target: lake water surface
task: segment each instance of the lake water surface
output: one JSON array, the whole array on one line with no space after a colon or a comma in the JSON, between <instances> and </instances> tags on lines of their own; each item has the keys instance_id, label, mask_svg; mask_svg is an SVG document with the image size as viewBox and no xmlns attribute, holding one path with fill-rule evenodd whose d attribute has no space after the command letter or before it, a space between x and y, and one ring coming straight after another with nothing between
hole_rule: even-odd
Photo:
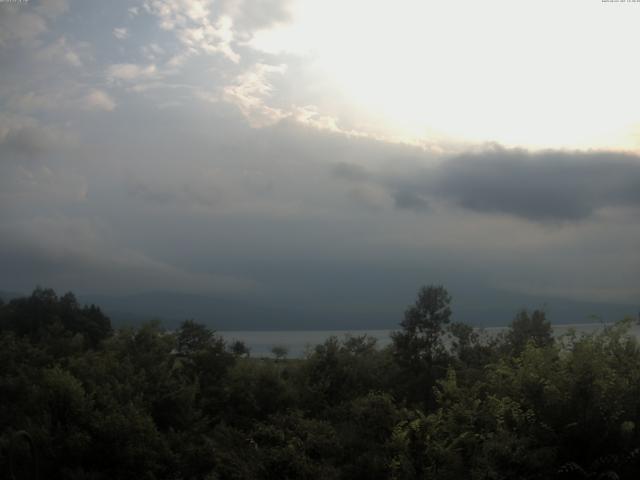
<instances>
[{"instance_id":1,"label":"lake water surface","mask_svg":"<svg viewBox=\"0 0 640 480\"><path fill-rule=\"evenodd\" d=\"M228 341L242 340L250 349L251 356L256 357L272 356L271 349L275 346L285 347L288 351L288 358L303 358L306 352L315 346L322 343L332 336L342 339L347 335L358 336L366 335L376 338L378 347L385 347L391 343L390 333L394 330L321 330L317 331L223 331L217 332ZM605 325L598 323L586 323L588 324L553 325L554 335L560 336L566 333L571 329L575 329L577 333L591 333L602 329ZM479 330L488 335L495 335L508 327L487 327ZM640 325L634 325L632 332L640 338Z\"/></svg>"}]
</instances>

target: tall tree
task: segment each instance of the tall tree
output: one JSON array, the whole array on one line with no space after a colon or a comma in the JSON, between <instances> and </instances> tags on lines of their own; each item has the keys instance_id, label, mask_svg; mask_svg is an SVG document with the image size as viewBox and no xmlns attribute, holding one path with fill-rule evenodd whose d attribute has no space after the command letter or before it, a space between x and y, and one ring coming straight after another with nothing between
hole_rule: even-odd
<instances>
[{"instance_id":1,"label":"tall tree","mask_svg":"<svg viewBox=\"0 0 640 480\"><path fill-rule=\"evenodd\" d=\"M512 322L506 335L507 343L513 353L518 354L522 352L526 346L528 342L532 342L536 347L544 347L553 344L552 328L550 323L546 318L545 312L541 310L535 310L530 315L526 310L522 310L517 314Z\"/></svg>"},{"instance_id":2,"label":"tall tree","mask_svg":"<svg viewBox=\"0 0 640 480\"><path fill-rule=\"evenodd\" d=\"M451 314L450 304L452 298L444 287L431 285L422 287L418 293L417 301L405 311L404 319L401 323L402 331L392 333L393 349L396 360L405 372L405 389L409 397L416 401L424 401L430 405L433 399L432 390L439 371L438 365L445 358L446 353L442 340L445 326L450 322Z\"/></svg>"},{"instance_id":3,"label":"tall tree","mask_svg":"<svg viewBox=\"0 0 640 480\"><path fill-rule=\"evenodd\" d=\"M437 357L443 353L442 338L444 326L450 322L451 312L450 306L451 298L444 286L425 286L419 291L417 301L405 311L404 320L400 323L402 331L393 333L392 337L396 356L400 362L408 366L421 367L432 362Z\"/></svg>"}]
</instances>

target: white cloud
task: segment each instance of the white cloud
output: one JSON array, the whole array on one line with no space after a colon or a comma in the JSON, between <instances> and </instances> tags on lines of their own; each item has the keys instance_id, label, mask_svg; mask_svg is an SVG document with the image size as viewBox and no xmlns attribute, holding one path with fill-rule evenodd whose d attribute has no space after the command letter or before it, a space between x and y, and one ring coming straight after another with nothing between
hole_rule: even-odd
<instances>
[{"instance_id":1,"label":"white cloud","mask_svg":"<svg viewBox=\"0 0 640 480\"><path fill-rule=\"evenodd\" d=\"M55 111L59 113L66 111L68 113L73 110L96 110L111 111L116 107L116 103L113 98L102 89L69 84L62 88L59 87L45 88L16 95L10 98L8 104L12 110L33 114L39 111Z\"/></svg>"},{"instance_id":2,"label":"white cloud","mask_svg":"<svg viewBox=\"0 0 640 480\"><path fill-rule=\"evenodd\" d=\"M184 26L190 22L204 22L210 14L210 8L213 2L210 0L147 0L144 5L145 9L160 18L161 22L161 27L166 30L172 30Z\"/></svg>"},{"instance_id":3,"label":"white cloud","mask_svg":"<svg viewBox=\"0 0 640 480\"><path fill-rule=\"evenodd\" d=\"M182 53L184 54L178 54L171 57L166 63L166 67L173 70L177 69L182 66L186 62L189 57L190 56L186 53Z\"/></svg>"},{"instance_id":4,"label":"white cloud","mask_svg":"<svg viewBox=\"0 0 640 480\"><path fill-rule=\"evenodd\" d=\"M338 119L332 116L323 114L316 105L309 105L299 106L291 103L276 105L272 100L275 88L268 78L273 75L284 75L287 70L287 65L271 65L258 63L237 77L234 83L223 88L221 99L233 104L238 108L248 121L251 126L257 128L273 125L284 119L290 119L299 124L319 130L325 130L352 136L363 137L374 136L355 130L345 130L338 125ZM217 101L218 97L209 95L205 96L201 91L199 97Z\"/></svg>"},{"instance_id":5,"label":"white cloud","mask_svg":"<svg viewBox=\"0 0 640 480\"><path fill-rule=\"evenodd\" d=\"M28 112L38 110L48 110L57 108L64 104L64 100L63 96L60 92L54 91L30 91L23 94L11 98L9 104L11 108L15 110Z\"/></svg>"},{"instance_id":6,"label":"white cloud","mask_svg":"<svg viewBox=\"0 0 640 480\"><path fill-rule=\"evenodd\" d=\"M150 64L145 66L131 63L124 63L120 64L114 64L107 68L107 77L112 81L116 80L131 81L141 79L146 79L154 77L158 75L157 67L153 64Z\"/></svg>"},{"instance_id":7,"label":"white cloud","mask_svg":"<svg viewBox=\"0 0 640 480\"><path fill-rule=\"evenodd\" d=\"M81 50L87 51L87 44L79 44L72 46L63 35L56 40L40 50L37 55L42 60L50 62L60 62L75 67L80 67L84 64L81 59L82 54Z\"/></svg>"},{"instance_id":8,"label":"white cloud","mask_svg":"<svg viewBox=\"0 0 640 480\"><path fill-rule=\"evenodd\" d=\"M68 9L68 0L50 0L38 4L31 8L31 5L9 4L7 1L0 5L0 47L5 46L13 41L17 41L23 43L31 43L44 33L48 31L48 21L53 20Z\"/></svg>"},{"instance_id":9,"label":"white cloud","mask_svg":"<svg viewBox=\"0 0 640 480\"><path fill-rule=\"evenodd\" d=\"M127 29L123 27L115 28L114 28L112 32L114 37L120 40L123 40L129 37L129 33Z\"/></svg>"},{"instance_id":10,"label":"white cloud","mask_svg":"<svg viewBox=\"0 0 640 480\"><path fill-rule=\"evenodd\" d=\"M141 49L142 53L148 60L153 61L159 56L164 54L165 50L156 43L150 43L152 44L142 46Z\"/></svg>"},{"instance_id":11,"label":"white cloud","mask_svg":"<svg viewBox=\"0 0 640 480\"><path fill-rule=\"evenodd\" d=\"M301 107L296 107L293 112L293 118L299 123L321 130L327 130L337 132L343 131L338 126L337 122L338 122L337 118L327 115L323 115L315 105L308 105Z\"/></svg>"},{"instance_id":12,"label":"white cloud","mask_svg":"<svg viewBox=\"0 0 640 480\"><path fill-rule=\"evenodd\" d=\"M232 49L231 44L233 37L233 22L231 18L227 16L222 16L214 25L207 21L200 25L189 28L180 29L177 35L180 41L190 49L195 51L199 50L209 54L221 54L229 60L235 63L240 62L240 56Z\"/></svg>"},{"instance_id":13,"label":"white cloud","mask_svg":"<svg viewBox=\"0 0 640 480\"><path fill-rule=\"evenodd\" d=\"M5 5L0 5L2 8L2 15L0 15L0 46L4 47L13 41L26 42L32 41L40 35L47 31L47 27L46 20L41 16L23 9L9 8Z\"/></svg>"},{"instance_id":14,"label":"white cloud","mask_svg":"<svg viewBox=\"0 0 640 480\"><path fill-rule=\"evenodd\" d=\"M232 62L236 63L240 62L240 55L230 46L234 40L233 19L226 15L215 16L212 11L212 2L208 0L148 0L144 5L147 11L159 18L161 28L170 31L174 31L177 38L188 50L195 53L220 54Z\"/></svg>"},{"instance_id":15,"label":"white cloud","mask_svg":"<svg viewBox=\"0 0 640 480\"><path fill-rule=\"evenodd\" d=\"M293 0L223 0L217 4L223 13L232 17L237 30L242 33L244 37L248 36L252 36L258 31L269 29L276 25L289 22L292 18L292 9L294 2Z\"/></svg>"},{"instance_id":16,"label":"white cloud","mask_svg":"<svg viewBox=\"0 0 640 480\"><path fill-rule=\"evenodd\" d=\"M42 2L37 6L35 10L39 13L48 18L52 19L66 12L69 8L69 4L68 0L48 0Z\"/></svg>"},{"instance_id":17,"label":"white cloud","mask_svg":"<svg viewBox=\"0 0 640 480\"><path fill-rule=\"evenodd\" d=\"M237 106L253 127L261 127L271 125L287 117L288 113L281 109L267 105L265 100L271 95L273 88L267 79L268 75L276 73L282 74L287 70L285 65L276 66L263 64L256 64L253 68L237 77L236 82L232 85L225 87L223 93L223 98L227 101Z\"/></svg>"},{"instance_id":18,"label":"white cloud","mask_svg":"<svg viewBox=\"0 0 640 480\"><path fill-rule=\"evenodd\" d=\"M114 111L116 105L115 101L105 92L102 90L96 89L92 89L84 98L84 103L86 109L92 110Z\"/></svg>"}]
</instances>

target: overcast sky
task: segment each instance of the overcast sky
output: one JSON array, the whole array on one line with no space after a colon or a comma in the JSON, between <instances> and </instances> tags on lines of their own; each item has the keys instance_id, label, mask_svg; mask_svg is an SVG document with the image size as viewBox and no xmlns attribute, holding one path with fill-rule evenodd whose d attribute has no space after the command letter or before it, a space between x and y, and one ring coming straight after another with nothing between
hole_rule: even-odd
<instances>
[{"instance_id":1,"label":"overcast sky","mask_svg":"<svg viewBox=\"0 0 640 480\"><path fill-rule=\"evenodd\" d=\"M411 300L422 283L445 283L463 300L482 289L552 298L636 304L640 295L640 64L636 59L640 36L640 3L614 3L597 0L534 1L194 0L114 0L110 1L32 0L22 3L0 3L0 290L28 291L38 284L75 292L112 294L169 291L275 299L300 306L331 303L354 309Z\"/></svg>"}]
</instances>

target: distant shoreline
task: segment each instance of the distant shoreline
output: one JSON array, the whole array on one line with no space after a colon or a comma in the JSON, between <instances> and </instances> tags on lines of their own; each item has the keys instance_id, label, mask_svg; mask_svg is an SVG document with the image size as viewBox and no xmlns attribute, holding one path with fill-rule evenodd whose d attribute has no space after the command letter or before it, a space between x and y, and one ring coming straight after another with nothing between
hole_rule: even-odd
<instances>
[{"instance_id":1,"label":"distant shoreline","mask_svg":"<svg viewBox=\"0 0 640 480\"><path fill-rule=\"evenodd\" d=\"M276 346L286 348L291 358L301 358L309 348L313 348L322 343L332 336L342 338L347 335L356 336L368 335L376 339L379 347L385 347L391 343L390 333L399 329L382 329L306 330L220 330L216 332L229 342L239 340L245 343L250 350L252 356L259 357L271 357L271 349ZM590 333L609 326L616 325L612 322L608 323L590 322L592 323L562 324L551 324L555 336L560 336L567 333L572 327L578 333ZM474 327L476 331L485 332L489 334L496 334L509 327L508 326ZM631 330L640 337L640 325L634 324Z\"/></svg>"}]
</instances>

